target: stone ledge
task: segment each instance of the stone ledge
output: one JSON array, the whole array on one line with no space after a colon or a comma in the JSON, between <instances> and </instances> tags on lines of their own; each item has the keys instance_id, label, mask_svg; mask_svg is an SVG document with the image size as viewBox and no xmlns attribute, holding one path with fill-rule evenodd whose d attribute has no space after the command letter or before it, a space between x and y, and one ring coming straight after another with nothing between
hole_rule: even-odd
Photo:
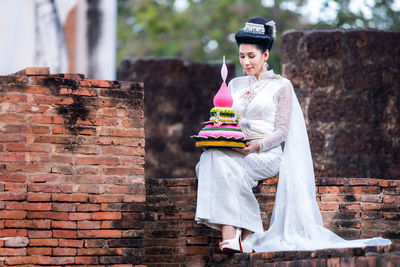
<instances>
[{"instance_id":1,"label":"stone ledge","mask_svg":"<svg viewBox=\"0 0 400 267\"><path fill-rule=\"evenodd\" d=\"M372 247L352 249L336 249L313 251L238 254L232 257L221 254L217 244L221 241L219 232L198 224L194 220L196 206L197 178L146 178L146 208L148 217L146 222L144 243L145 251L144 263L150 266L159 266L165 263L186 266L353 266L357 264L371 266L390 266L392 260L399 260L400 223L399 218L399 206L400 192L397 180L390 180L370 178L316 178L316 194L325 226L345 239L354 239L381 236L391 239L394 245L387 247ZM268 228L274 202L278 177L274 177L265 180L253 189L259 202L264 229ZM379 265L373 265L376 261Z\"/></svg>"},{"instance_id":2,"label":"stone ledge","mask_svg":"<svg viewBox=\"0 0 400 267\"><path fill-rule=\"evenodd\" d=\"M230 257L225 255L221 255L214 257L212 266L277 266L281 267L288 266L344 266L367 266L371 267L386 266L399 266L400 260L400 244L393 244L385 247L372 247L355 248L329 249L309 251L289 251L273 252L236 254Z\"/></svg>"}]
</instances>

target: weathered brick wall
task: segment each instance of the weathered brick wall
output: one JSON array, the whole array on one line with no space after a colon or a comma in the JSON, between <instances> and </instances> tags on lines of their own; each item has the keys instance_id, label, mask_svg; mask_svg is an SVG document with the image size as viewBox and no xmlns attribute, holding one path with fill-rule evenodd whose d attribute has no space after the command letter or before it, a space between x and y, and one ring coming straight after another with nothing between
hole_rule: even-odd
<instances>
[{"instance_id":1,"label":"weathered brick wall","mask_svg":"<svg viewBox=\"0 0 400 267\"><path fill-rule=\"evenodd\" d=\"M144 103L146 140L145 169L146 177L195 177L194 168L200 157L200 150L195 147L195 142L189 137L198 133L202 126L202 122L209 120L209 111L213 106L213 98L222 83L220 72L222 62L193 62L175 58L146 57L142 58L128 58L123 61L119 69L119 80L136 81L141 81L145 83L146 98ZM228 81L234 76L234 66L233 62L227 62L229 72Z\"/></svg>"},{"instance_id":2,"label":"weathered brick wall","mask_svg":"<svg viewBox=\"0 0 400 267\"><path fill-rule=\"evenodd\" d=\"M92 264L103 266L124 263L128 266L142 262L143 258L142 240L144 235L145 204L144 163L143 90L143 85L138 83L92 80L77 74L61 74L49 75L49 68L28 68L16 75L0 76L0 265L10 266L23 264L30 265L41 265Z\"/></svg>"},{"instance_id":3,"label":"weathered brick wall","mask_svg":"<svg viewBox=\"0 0 400 267\"><path fill-rule=\"evenodd\" d=\"M194 220L196 203L197 179L190 178L174 179L168 178L166 179L146 179L148 221L147 219L145 226L145 263L149 266L156 266L161 263L187 264L200 266L208 264L233 264L235 260L243 259L242 264L249 263L248 255L242 255L230 260L218 250L218 244L221 240L220 233L204 226L196 224ZM380 236L389 238L394 242L400 243L400 184L398 180L390 180L366 178L317 178L317 198L325 226L346 239L353 239ZM259 202L264 225L264 229L268 229L269 222L272 212L278 178L271 178L264 181L256 187L254 191ZM269 261L283 261L285 257L291 257L294 261L297 256L289 253L275 258L269 254ZM351 252L346 252L346 256L352 257ZM328 253L338 253L328 251L325 256L329 259ZM396 251L400 250L397 246ZM323 252L318 258L322 257Z\"/></svg>"},{"instance_id":4,"label":"weathered brick wall","mask_svg":"<svg viewBox=\"0 0 400 267\"><path fill-rule=\"evenodd\" d=\"M282 36L281 54L283 75L291 80L301 103L307 122L316 175L334 177L372 177L398 179L400 175L400 89L400 46L400 33L371 30L336 30L317 30L289 31Z\"/></svg>"}]
</instances>

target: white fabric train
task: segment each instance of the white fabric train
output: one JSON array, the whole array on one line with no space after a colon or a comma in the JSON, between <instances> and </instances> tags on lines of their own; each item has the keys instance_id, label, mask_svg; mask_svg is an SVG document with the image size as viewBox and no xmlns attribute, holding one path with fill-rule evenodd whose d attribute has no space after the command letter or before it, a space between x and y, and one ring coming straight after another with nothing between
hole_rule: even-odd
<instances>
[{"instance_id":1,"label":"white fabric train","mask_svg":"<svg viewBox=\"0 0 400 267\"><path fill-rule=\"evenodd\" d=\"M322 218L317 203L315 193L315 181L312 161L308 137L302 111L294 91L292 88L292 110L289 122L289 130L284 149L282 160L279 171L279 178L273 212L269 228L266 232L253 234L251 237L254 243L253 249L258 252L269 251L314 250L318 249L372 246L384 246L392 244L390 240L378 237L374 238L354 240L345 240L323 226Z\"/></svg>"}]
</instances>

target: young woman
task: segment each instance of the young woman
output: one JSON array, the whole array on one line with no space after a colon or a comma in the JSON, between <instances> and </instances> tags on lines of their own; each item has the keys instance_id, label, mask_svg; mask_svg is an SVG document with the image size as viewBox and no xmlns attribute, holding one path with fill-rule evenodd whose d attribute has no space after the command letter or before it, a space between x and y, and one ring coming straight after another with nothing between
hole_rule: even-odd
<instances>
[{"instance_id":1,"label":"young woman","mask_svg":"<svg viewBox=\"0 0 400 267\"><path fill-rule=\"evenodd\" d=\"M196 168L198 180L198 191L196 217L197 222L222 231L221 250L225 253L262 251L305 250L340 247L356 247L368 245L390 245L390 240L380 238L346 241L324 227L315 196L315 185L312 161L303 115L290 81L269 70L267 62L275 35L275 23L260 17L255 17L248 20L244 28L238 31L235 36L239 49L240 64L247 76L234 78L228 85L234 101L233 107L237 115L241 117L240 127L251 141L243 149L209 149L203 152ZM259 180L275 176L279 171L279 179L274 208L269 229L264 233L258 203L251 189L256 186ZM285 142L283 152L280 145Z\"/></svg>"}]
</instances>

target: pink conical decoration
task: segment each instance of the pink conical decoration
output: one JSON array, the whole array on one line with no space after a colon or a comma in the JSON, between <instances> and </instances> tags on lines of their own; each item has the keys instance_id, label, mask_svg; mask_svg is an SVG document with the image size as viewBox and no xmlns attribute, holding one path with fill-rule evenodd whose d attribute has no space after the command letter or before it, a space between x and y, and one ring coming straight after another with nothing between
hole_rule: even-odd
<instances>
[{"instance_id":1,"label":"pink conical decoration","mask_svg":"<svg viewBox=\"0 0 400 267\"><path fill-rule=\"evenodd\" d=\"M226 64L225 63L225 55L223 58L223 64L221 70L221 76L223 80L223 82L221 85L219 90L215 96L213 100L214 106L217 107L224 107L231 108L233 104L233 100L226 83L225 81L227 77L227 73L228 73Z\"/></svg>"}]
</instances>

